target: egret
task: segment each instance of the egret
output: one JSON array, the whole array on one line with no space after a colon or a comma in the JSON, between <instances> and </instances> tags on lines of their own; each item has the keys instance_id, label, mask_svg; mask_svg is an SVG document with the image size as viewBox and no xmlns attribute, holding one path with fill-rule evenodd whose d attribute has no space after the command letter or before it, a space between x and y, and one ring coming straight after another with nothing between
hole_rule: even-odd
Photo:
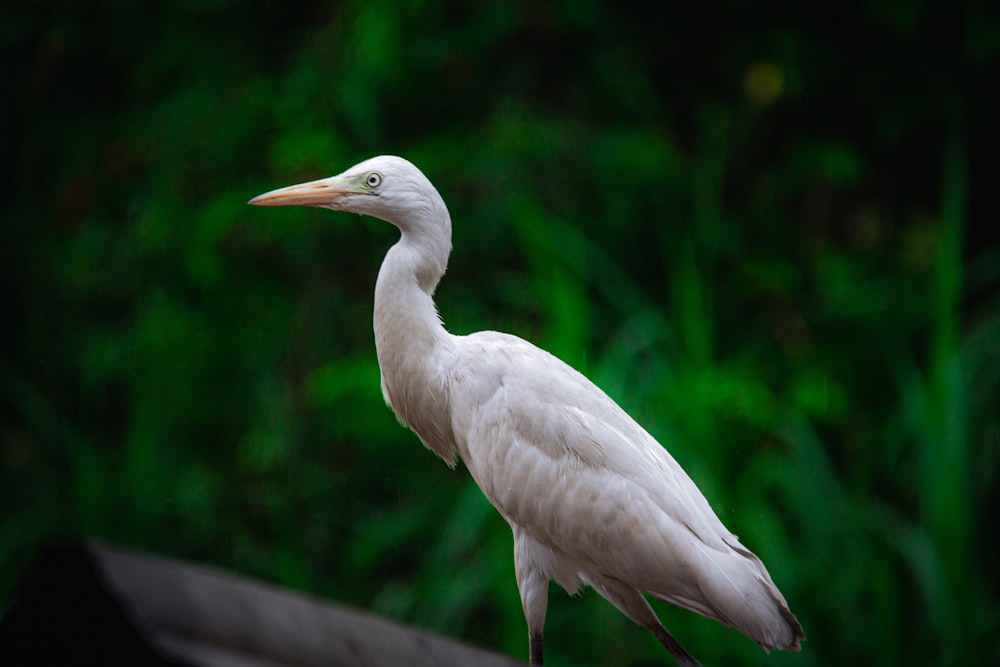
<instances>
[{"instance_id":1,"label":"egret","mask_svg":"<svg viewBox=\"0 0 1000 667\"><path fill-rule=\"evenodd\" d=\"M393 224L400 230L400 239L388 250L378 274L374 296L374 332L383 396L402 424L410 428L425 445L453 469L457 453L481 490L512 528L516 579L529 633L530 663L543 664L542 637L549 581L553 579L573 595L582 582L592 587L631 620L651 631L681 665L699 665L661 624L642 592L736 628L768 651L772 649L798 650L805 633L761 561L727 530L689 476L662 446L594 383L557 358L514 335L488 331L458 337L446 331L432 298L451 254L451 219L444 200L422 172L402 157L380 156L363 161L339 175L270 191L249 201L256 206L304 205L368 215Z\"/></svg>"}]
</instances>

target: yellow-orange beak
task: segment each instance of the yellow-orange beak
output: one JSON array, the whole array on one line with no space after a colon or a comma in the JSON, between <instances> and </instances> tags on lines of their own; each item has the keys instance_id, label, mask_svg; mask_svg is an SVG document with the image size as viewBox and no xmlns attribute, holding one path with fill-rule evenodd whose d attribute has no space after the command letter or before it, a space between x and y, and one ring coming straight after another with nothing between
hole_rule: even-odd
<instances>
[{"instance_id":1,"label":"yellow-orange beak","mask_svg":"<svg viewBox=\"0 0 1000 667\"><path fill-rule=\"evenodd\" d=\"M334 176L278 189L259 195L250 200L247 204L262 206L286 206L295 205L332 207L344 194L351 194L355 192L351 183L339 176Z\"/></svg>"}]
</instances>

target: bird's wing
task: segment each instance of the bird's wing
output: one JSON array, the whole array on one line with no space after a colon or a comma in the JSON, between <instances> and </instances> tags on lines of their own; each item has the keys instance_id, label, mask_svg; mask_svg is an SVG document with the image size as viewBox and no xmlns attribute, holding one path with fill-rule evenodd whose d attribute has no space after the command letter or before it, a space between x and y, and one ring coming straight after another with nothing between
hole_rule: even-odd
<instances>
[{"instance_id":1,"label":"bird's wing","mask_svg":"<svg viewBox=\"0 0 1000 667\"><path fill-rule=\"evenodd\" d=\"M490 331L463 337L454 366L451 394L452 423L461 457L483 491L503 515L541 543L578 563L582 575L589 571L610 576L679 605L743 629L744 623L730 608L785 605L760 561L721 523L698 488L666 450L593 383L558 359L518 338Z\"/></svg>"},{"instance_id":2,"label":"bird's wing","mask_svg":"<svg viewBox=\"0 0 1000 667\"><path fill-rule=\"evenodd\" d=\"M723 538L737 539L720 522L697 487L670 454L598 387L560 360L519 338L490 331L465 337L465 349L457 363L451 396L454 429L460 432L467 466L502 512L524 525L531 515L532 491L551 488L580 493L576 507L622 506L620 516L634 514L644 503L676 524L676 528L695 534L714 548L724 548ZM558 507L552 507L553 514L564 518Z\"/></svg>"}]
</instances>

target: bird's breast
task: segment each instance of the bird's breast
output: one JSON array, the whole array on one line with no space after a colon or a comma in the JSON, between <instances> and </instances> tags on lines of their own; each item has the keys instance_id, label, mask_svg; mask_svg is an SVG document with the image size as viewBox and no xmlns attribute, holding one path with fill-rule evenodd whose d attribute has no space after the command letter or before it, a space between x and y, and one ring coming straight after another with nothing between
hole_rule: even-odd
<instances>
[{"instance_id":1,"label":"bird's breast","mask_svg":"<svg viewBox=\"0 0 1000 667\"><path fill-rule=\"evenodd\" d=\"M438 364L427 362L434 359L434 355L424 355L418 359L399 351L379 349L379 358L382 375L381 380L383 396L401 423L414 432L428 449L432 450L450 466L454 466L455 440L452 430L449 408L449 385L446 375Z\"/></svg>"}]
</instances>

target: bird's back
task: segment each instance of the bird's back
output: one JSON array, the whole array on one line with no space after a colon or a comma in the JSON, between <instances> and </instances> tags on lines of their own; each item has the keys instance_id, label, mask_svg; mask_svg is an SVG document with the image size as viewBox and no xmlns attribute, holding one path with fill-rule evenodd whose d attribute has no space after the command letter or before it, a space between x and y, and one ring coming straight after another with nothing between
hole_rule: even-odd
<instances>
[{"instance_id":1,"label":"bird's back","mask_svg":"<svg viewBox=\"0 0 1000 667\"><path fill-rule=\"evenodd\" d=\"M550 354L512 335L485 332L456 338L450 381L450 406L457 447L467 467L489 499L512 525L518 526L557 555L560 572L571 571L581 578L607 577L738 628L765 648L795 648L802 631L760 560L724 527L696 486L671 455L596 385ZM551 573L564 587L575 588L559 571Z\"/></svg>"}]
</instances>

